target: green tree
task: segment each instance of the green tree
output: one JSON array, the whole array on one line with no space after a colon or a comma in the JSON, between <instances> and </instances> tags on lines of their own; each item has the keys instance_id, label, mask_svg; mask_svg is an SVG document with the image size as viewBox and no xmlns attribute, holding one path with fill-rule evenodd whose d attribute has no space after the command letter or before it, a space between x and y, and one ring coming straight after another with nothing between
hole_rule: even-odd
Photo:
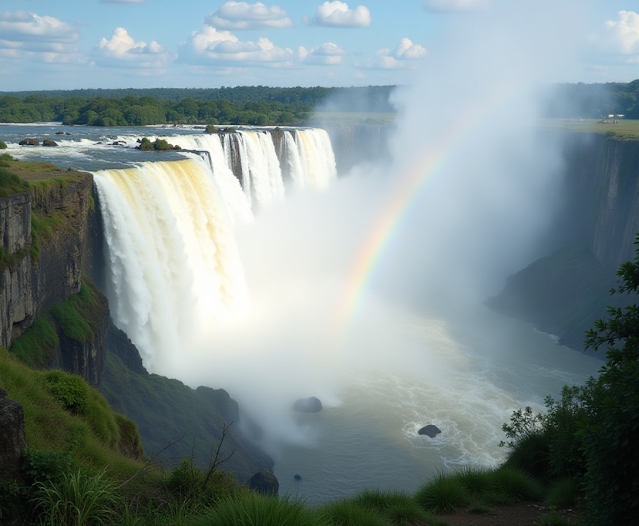
<instances>
[{"instance_id":1,"label":"green tree","mask_svg":"<svg viewBox=\"0 0 639 526\"><path fill-rule=\"evenodd\" d=\"M607 363L601 370L599 377L589 390L583 391L583 402L589 408L591 416L580 431L586 462L586 495L590 510L589 521L595 525L624 524L633 524L639 516L639 415L639 306L634 303L626 308L608 307L608 317L596 322L594 328L586 333L586 346L597 349L603 346L607 347ZM634 260L621 265L617 273L620 283L617 289L612 289L611 294L629 294L634 298L639 292L639 234L635 243L637 248Z\"/></svg>"}]
</instances>

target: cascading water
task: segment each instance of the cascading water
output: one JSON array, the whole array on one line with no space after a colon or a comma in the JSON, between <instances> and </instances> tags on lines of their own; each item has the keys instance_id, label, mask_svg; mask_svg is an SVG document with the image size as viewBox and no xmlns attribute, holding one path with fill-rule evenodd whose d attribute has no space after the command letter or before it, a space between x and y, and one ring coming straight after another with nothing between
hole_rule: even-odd
<instances>
[{"instance_id":1,"label":"cascading water","mask_svg":"<svg viewBox=\"0 0 639 526\"><path fill-rule=\"evenodd\" d=\"M232 226L252 221L251 201L259 209L284 198L285 187L279 160L270 133L247 130L233 134L181 135L167 138L169 142L188 150L207 152L205 157L190 153L190 159L172 162L146 162L131 168L98 171L94 173L103 215L107 248L107 291L115 324L124 330L140 350L146 367L152 370L168 371L183 352L193 346L212 324L219 324L244 311L248 300L242 267ZM285 132L285 160L299 159L288 167L296 187L311 186L322 188L335 178L335 163L327 134L322 130L305 130L298 132ZM241 165L243 189L233 171L232 162L238 153Z\"/></svg>"}]
</instances>

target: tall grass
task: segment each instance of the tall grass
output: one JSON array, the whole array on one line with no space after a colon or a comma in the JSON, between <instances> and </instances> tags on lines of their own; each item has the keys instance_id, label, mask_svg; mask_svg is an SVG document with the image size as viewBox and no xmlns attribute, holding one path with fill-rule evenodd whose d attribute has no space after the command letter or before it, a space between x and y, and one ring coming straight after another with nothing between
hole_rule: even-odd
<instances>
[{"instance_id":1,"label":"tall grass","mask_svg":"<svg viewBox=\"0 0 639 526\"><path fill-rule=\"evenodd\" d=\"M319 519L332 526L388 526L388 521L378 512L373 509L368 508L353 500L341 500L324 505L317 510Z\"/></svg>"},{"instance_id":2,"label":"tall grass","mask_svg":"<svg viewBox=\"0 0 639 526\"><path fill-rule=\"evenodd\" d=\"M328 526L327 522L313 512L301 501L286 497L282 498L261 496L255 493L247 493L233 500L226 500L222 502L215 508L200 518L189 522L190 526ZM376 523L361 523L370 526L375 526Z\"/></svg>"},{"instance_id":3,"label":"tall grass","mask_svg":"<svg viewBox=\"0 0 639 526\"><path fill-rule=\"evenodd\" d=\"M457 478L438 473L435 477L420 488L415 495L415 499L422 508L430 512L437 513L449 513L469 502L468 492L464 486Z\"/></svg>"},{"instance_id":4,"label":"tall grass","mask_svg":"<svg viewBox=\"0 0 639 526\"><path fill-rule=\"evenodd\" d=\"M89 474L79 469L65 474L59 482L48 481L37 483L33 503L40 512L40 519L43 524L50 526L79 526L106 525L115 515L115 510L118 503L118 497L115 483L107 479L104 471L94 474Z\"/></svg>"},{"instance_id":5,"label":"tall grass","mask_svg":"<svg viewBox=\"0 0 639 526\"><path fill-rule=\"evenodd\" d=\"M412 496L403 492L366 489L358 493L353 500L354 503L362 507L373 510L377 512L394 525L425 524L434 524L439 522L431 515L423 510L418 504Z\"/></svg>"}]
</instances>

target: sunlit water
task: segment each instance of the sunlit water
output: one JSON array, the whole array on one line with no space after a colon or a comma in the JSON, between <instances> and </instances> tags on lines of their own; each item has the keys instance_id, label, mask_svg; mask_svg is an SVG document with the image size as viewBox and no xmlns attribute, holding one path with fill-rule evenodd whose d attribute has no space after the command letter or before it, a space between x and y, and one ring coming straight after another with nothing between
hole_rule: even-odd
<instances>
[{"instance_id":1,"label":"sunlit water","mask_svg":"<svg viewBox=\"0 0 639 526\"><path fill-rule=\"evenodd\" d=\"M553 337L539 332L527 325L481 308L467 312L452 322L410 317L405 328L415 344L408 350L392 349L398 367L385 373L354 373L340 395L341 403L327 407L317 414L296 414L296 421L315 439L309 446L284 446L276 456L275 472L282 492L302 496L311 504L355 494L363 488L413 491L436 473L453 471L464 466L493 467L503 460L506 450L497 446L505 437L501 428L515 409L529 405L538 410L543 408L544 398L549 395L557 398L564 384L580 384L589 376L597 373L602 362L559 345ZM434 438L418 435L419 428L429 424L435 424L442 432Z\"/></svg>"}]
</instances>

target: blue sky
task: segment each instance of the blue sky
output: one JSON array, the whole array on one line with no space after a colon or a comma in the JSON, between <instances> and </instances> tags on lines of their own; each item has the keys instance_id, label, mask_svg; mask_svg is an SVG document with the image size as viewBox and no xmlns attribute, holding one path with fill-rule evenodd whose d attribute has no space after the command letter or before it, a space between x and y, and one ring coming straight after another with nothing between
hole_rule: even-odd
<instances>
[{"instance_id":1,"label":"blue sky","mask_svg":"<svg viewBox=\"0 0 639 526\"><path fill-rule=\"evenodd\" d=\"M404 84L437 54L442 42L454 39L458 21L480 12L499 18L500 0L369 0L354 1L288 0L247 1L169 0L0 0L0 91L90 88L156 87L211 87L245 85L291 86L336 86ZM564 21L566 38L579 41L579 52L571 67L565 69L552 80L572 82L625 82L639 78L639 8L638 0L554 0L566 5ZM543 9L544 2L521 1L531 10ZM521 12L521 24L526 30L528 15L525 6Z\"/></svg>"}]
</instances>

